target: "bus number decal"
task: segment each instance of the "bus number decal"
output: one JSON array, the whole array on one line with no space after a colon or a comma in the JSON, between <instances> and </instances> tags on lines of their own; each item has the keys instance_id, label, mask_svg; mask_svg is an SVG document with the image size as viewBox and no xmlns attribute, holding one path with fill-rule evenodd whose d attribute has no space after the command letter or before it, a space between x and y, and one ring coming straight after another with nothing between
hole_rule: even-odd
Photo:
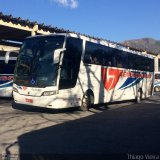
<instances>
[{"instance_id":1,"label":"bus number decal","mask_svg":"<svg viewBox=\"0 0 160 160\"><path fill-rule=\"evenodd\" d=\"M25 101L29 103L33 103L33 99L26 98Z\"/></svg>"},{"instance_id":2,"label":"bus number decal","mask_svg":"<svg viewBox=\"0 0 160 160\"><path fill-rule=\"evenodd\" d=\"M102 78L105 89L109 91L113 89L113 87L114 89L122 73L122 70L109 68L108 69L106 68L102 68Z\"/></svg>"}]
</instances>

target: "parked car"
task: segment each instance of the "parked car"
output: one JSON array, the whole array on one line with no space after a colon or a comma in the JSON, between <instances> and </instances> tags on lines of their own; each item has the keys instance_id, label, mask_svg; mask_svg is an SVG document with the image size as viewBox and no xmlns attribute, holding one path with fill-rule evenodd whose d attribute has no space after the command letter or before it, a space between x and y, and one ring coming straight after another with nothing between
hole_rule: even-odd
<instances>
[{"instance_id":1,"label":"parked car","mask_svg":"<svg viewBox=\"0 0 160 160\"><path fill-rule=\"evenodd\" d=\"M154 81L154 91L156 92L160 92L160 72L155 72Z\"/></svg>"}]
</instances>

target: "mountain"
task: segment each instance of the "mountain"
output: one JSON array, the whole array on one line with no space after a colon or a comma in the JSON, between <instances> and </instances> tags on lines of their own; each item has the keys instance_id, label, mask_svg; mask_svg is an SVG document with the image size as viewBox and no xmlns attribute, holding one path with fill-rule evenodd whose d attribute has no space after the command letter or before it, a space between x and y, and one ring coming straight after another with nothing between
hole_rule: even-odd
<instances>
[{"instance_id":1,"label":"mountain","mask_svg":"<svg viewBox=\"0 0 160 160\"><path fill-rule=\"evenodd\" d=\"M159 54L160 54L160 40L156 40L152 38L141 38L143 39L128 40L127 40L121 43L123 44L123 45L138 49L145 51L150 52L156 55Z\"/></svg>"}]
</instances>

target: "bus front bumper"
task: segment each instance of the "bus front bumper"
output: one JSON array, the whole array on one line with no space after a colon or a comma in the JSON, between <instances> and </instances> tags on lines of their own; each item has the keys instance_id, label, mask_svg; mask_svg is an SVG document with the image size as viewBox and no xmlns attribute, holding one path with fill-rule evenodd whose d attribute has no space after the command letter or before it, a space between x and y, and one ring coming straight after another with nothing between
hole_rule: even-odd
<instances>
[{"instance_id":1,"label":"bus front bumper","mask_svg":"<svg viewBox=\"0 0 160 160\"><path fill-rule=\"evenodd\" d=\"M15 103L27 105L40 107L51 108L56 109L67 108L68 104L67 106L66 101L62 100L61 98L56 96L57 95L47 96L42 96L38 97L30 96L22 95L16 92L13 92L13 98Z\"/></svg>"}]
</instances>

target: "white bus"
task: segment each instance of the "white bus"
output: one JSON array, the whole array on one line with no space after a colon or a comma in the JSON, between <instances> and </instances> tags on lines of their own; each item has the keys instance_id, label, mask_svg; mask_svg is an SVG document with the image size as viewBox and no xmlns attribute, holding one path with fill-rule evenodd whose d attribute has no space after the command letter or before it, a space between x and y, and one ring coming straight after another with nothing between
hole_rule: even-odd
<instances>
[{"instance_id":1,"label":"white bus","mask_svg":"<svg viewBox=\"0 0 160 160\"><path fill-rule=\"evenodd\" d=\"M13 80L14 69L15 67L16 61L18 54L18 52L16 51L10 51L6 52L2 51L0 53L0 97L12 97Z\"/></svg>"},{"instance_id":2,"label":"white bus","mask_svg":"<svg viewBox=\"0 0 160 160\"><path fill-rule=\"evenodd\" d=\"M149 97L152 93L153 87L153 82L154 60L151 56L142 54L119 45L103 40L98 40L81 35L68 33L66 34L56 34L45 36L36 36L27 38L24 42L20 50L15 70L13 89L13 96L15 103L17 103L35 106L52 108L56 109L69 107L80 106L82 110L87 110L94 104L111 102L135 99L139 102L143 98Z\"/></svg>"}]
</instances>

